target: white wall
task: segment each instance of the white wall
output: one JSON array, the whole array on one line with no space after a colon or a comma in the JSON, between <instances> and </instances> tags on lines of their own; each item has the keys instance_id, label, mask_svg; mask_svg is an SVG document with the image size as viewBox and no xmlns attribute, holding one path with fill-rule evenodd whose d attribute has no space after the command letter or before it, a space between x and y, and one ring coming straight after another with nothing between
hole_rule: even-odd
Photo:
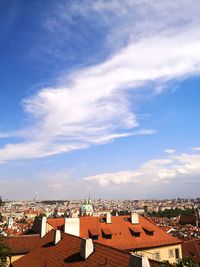
<instances>
[{"instance_id":1,"label":"white wall","mask_svg":"<svg viewBox=\"0 0 200 267\"><path fill-rule=\"evenodd\" d=\"M79 236L80 236L80 218L65 218L64 232L72 235Z\"/></svg>"}]
</instances>

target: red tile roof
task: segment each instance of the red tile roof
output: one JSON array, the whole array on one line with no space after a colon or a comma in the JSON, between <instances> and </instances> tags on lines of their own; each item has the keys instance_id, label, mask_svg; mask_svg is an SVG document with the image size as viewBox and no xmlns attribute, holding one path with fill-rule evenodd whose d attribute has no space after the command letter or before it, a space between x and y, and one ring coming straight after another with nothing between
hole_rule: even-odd
<instances>
[{"instance_id":1,"label":"red tile roof","mask_svg":"<svg viewBox=\"0 0 200 267\"><path fill-rule=\"evenodd\" d=\"M99 266L116 267L125 267L129 266L130 254L101 244L95 244L95 248L93 253L85 260L81 258L80 253L80 246L81 238L77 237L67 234L62 233L60 241L55 245L53 244L55 230L52 230L42 238L38 246L25 256L21 258L13 263L13 267L41 267L46 266L50 267L75 266L82 266L95 267Z\"/></svg>"},{"instance_id":2,"label":"red tile roof","mask_svg":"<svg viewBox=\"0 0 200 267\"><path fill-rule=\"evenodd\" d=\"M135 227L132 226L128 228L135 233L141 233L142 229L138 227L133 226Z\"/></svg>"},{"instance_id":3,"label":"red tile roof","mask_svg":"<svg viewBox=\"0 0 200 267\"><path fill-rule=\"evenodd\" d=\"M106 228L102 228L103 233L106 235L112 235L113 234L110 229Z\"/></svg>"},{"instance_id":4,"label":"red tile roof","mask_svg":"<svg viewBox=\"0 0 200 267\"><path fill-rule=\"evenodd\" d=\"M11 248L12 252L13 255L22 254L28 253L29 252L38 245L38 244L40 240L40 236L38 235L20 235L22 236L10 237L5 237L4 239L8 246Z\"/></svg>"},{"instance_id":5,"label":"red tile roof","mask_svg":"<svg viewBox=\"0 0 200 267\"><path fill-rule=\"evenodd\" d=\"M86 238L94 234L90 232L92 231L96 233L93 235L98 235L98 239L97 242L111 246L116 248L130 250L136 250L153 247L157 247L170 245L175 244L180 244L181 242L179 239L171 236L161 229L150 219L144 216L139 216L139 224L135 225L130 222L130 216L112 216L111 221L111 225L106 223L105 217L96 217L88 216L80 217L80 237ZM47 220L48 223L53 226L54 229L63 229L64 223L64 218L52 218ZM112 238L106 239L103 235L102 230L106 235L105 231L110 233L108 235L112 234ZM139 235L135 236L130 232L140 233ZM152 232L152 235L148 234L148 232Z\"/></svg>"},{"instance_id":6,"label":"red tile roof","mask_svg":"<svg viewBox=\"0 0 200 267\"><path fill-rule=\"evenodd\" d=\"M172 237L159 228L159 227L146 217L139 216L139 224L135 225L130 223L129 216L112 216L112 224L106 224L106 222L98 217L89 217L80 217L80 237L89 237L89 229L94 228L98 230L99 236L96 242L108 245L116 248L130 250L136 250L153 247L158 247L168 245L176 244L180 244L181 242L178 238ZM107 239L103 237L101 231L106 228L112 233L112 239ZM140 232L140 236L133 236L130 231L129 228L133 231ZM148 235L144 230L144 228L149 230L153 232L153 235Z\"/></svg>"},{"instance_id":7,"label":"red tile roof","mask_svg":"<svg viewBox=\"0 0 200 267\"><path fill-rule=\"evenodd\" d=\"M148 231L149 232L154 232L154 229L148 226L144 226L143 229Z\"/></svg>"},{"instance_id":8,"label":"red tile roof","mask_svg":"<svg viewBox=\"0 0 200 267\"><path fill-rule=\"evenodd\" d=\"M182 243L182 251L183 257L189 257L193 260L192 261L198 264L200 264L200 240L198 239L193 240L185 241L186 242Z\"/></svg>"},{"instance_id":9,"label":"red tile roof","mask_svg":"<svg viewBox=\"0 0 200 267\"><path fill-rule=\"evenodd\" d=\"M92 229L89 229L90 234L93 236L98 236L99 234L98 235L98 230L94 228L90 228Z\"/></svg>"},{"instance_id":10,"label":"red tile roof","mask_svg":"<svg viewBox=\"0 0 200 267\"><path fill-rule=\"evenodd\" d=\"M64 218L48 218L47 221L47 223L51 225L54 229L61 230L63 228L64 224Z\"/></svg>"},{"instance_id":11,"label":"red tile roof","mask_svg":"<svg viewBox=\"0 0 200 267\"><path fill-rule=\"evenodd\" d=\"M196 215L184 215L182 214L179 219L179 224L183 225L188 224L196 225L196 221L198 221L198 219Z\"/></svg>"}]
</instances>

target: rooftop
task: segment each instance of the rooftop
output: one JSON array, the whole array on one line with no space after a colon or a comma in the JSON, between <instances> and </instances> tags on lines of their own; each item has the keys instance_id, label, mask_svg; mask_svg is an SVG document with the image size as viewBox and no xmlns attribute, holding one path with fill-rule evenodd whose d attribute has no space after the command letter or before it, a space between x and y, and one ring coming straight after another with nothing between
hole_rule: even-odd
<instances>
[{"instance_id":1,"label":"rooftop","mask_svg":"<svg viewBox=\"0 0 200 267\"><path fill-rule=\"evenodd\" d=\"M95 244L95 249L93 253L85 260L80 256L80 246L81 238L73 236L68 234L62 233L61 236L61 240L54 246L54 235L56 231L52 230L47 234L40 240L39 245L28 254L22 258L14 262L13 265L15 267L38 267L36 266L61 267L70 264L70 266L111 266L115 267L120 265L122 267L129 266L130 254L110 247L99 244Z\"/></svg>"},{"instance_id":2,"label":"rooftop","mask_svg":"<svg viewBox=\"0 0 200 267\"><path fill-rule=\"evenodd\" d=\"M155 224L147 218L143 216L139 216L139 224L132 224L130 220L130 216L112 216L111 223L106 223L106 221L97 217L80 217L80 236L85 238L89 237L91 232L98 233L98 238L97 242L117 248L128 250L134 250L147 248L152 247L156 247L182 243L178 238L172 237L162 230ZM108 238L103 234L111 235Z\"/></svg>"},{"instance_id":3,"label":"rooftop","mask_svg":"<svg viewBox=\"0 0 200 267\"><path fill-rule=\"evenodd\" d=\"M8 237L4 238L4 239L7 244L11 249L12 250L12 254L16 255L19 254L24 254L29 252L38 245L38 244L40 240L40 236L38 235L19 235L21 236L12 237Z\"/></svg>"}]
</instances>

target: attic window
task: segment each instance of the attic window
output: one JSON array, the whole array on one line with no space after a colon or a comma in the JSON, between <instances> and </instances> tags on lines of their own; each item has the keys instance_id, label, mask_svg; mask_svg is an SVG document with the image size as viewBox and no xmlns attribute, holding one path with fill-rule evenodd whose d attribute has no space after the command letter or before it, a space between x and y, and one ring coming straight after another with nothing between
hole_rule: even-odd
<instances>
[{"instance_id":1,"label":"attic window","mask_svg":"<svg viewBox=\"0 0 200 267\"><path fill-rule=\"evenodd\" d=\"M154 230L152 228L148 227L144 226L146 227L143 227L143 229L147 235L153 236L152 235L154 234Z\"/></svg>"},{"instance_id":2,"label":"attic window","mask_svg":"<svg viewBox=\"0 0 200 267\"><path fill-rule=\"evenodd\" d=\"M94 240L98 240L98 230L93 228L91 229L89 229L89 237Z\"/></svg>"},{"instance_id":3,"label":"attic window","mask_svg":"<svg viewBox=\"0 0 200 267\"><path fill-rule=\"evenodd\" d=\"M113 234L108 228L103 228L102 231L102 237L106 239L111 239Z\"/></svg>"},{"instance_id":4,"label":"attic window","mask_svg":"<svg viewBox=\"0 0 200 267\"><path fill-rule=\"evenodd\" d=\"M136 237L140 237L141 230L137 228L129 228L130 232L131 232L132 236Z\"/></svg>"},{"instance_id":5,"label":"attic window","mask_svg":"<svg viewBox=\"0 0 200 267\"><path fill-rule=\"evenodd\" d=\"M99 220L101 223L105 222L105 219L104 218L100 218Z\"/></svg>"}]
</instances>

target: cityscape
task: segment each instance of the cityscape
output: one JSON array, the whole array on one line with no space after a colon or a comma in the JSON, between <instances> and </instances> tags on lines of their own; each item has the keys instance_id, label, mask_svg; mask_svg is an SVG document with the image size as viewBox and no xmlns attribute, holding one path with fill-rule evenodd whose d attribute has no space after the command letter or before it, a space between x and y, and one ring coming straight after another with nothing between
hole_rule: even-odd
<instances>
[{"instance_id":1,"label":"cityscape","mask_svg":"<svg viewBox=\"0 0 200 267\"><path fill-rule=\"evenodd\" d=\"M104 237L106 241L114 236L113 229L115 220L122 218L137 227L131 234L138 238L141 234L141 230L138 230L142 220L147 219L150 226L141 229L152 229L152 225L156 225L157 229L152 232L154 236L158 229L166 234L162 243L156 246L156 254L154 251L154 246L150 245L148 249L140 247L145 242L144 240L134 252L141 257L147 256L151 261L150 266L157 264L168 260L172 265L176 260L176 254L172 251L181 251L183 258L190 258L192 263L198 265L199 261L198 255L198 250L200 242L200 198L185 198L154 200L114 200L92 199L89 197L82 200L46 200L40 201L35 198L28 201L1 201L0 226L0 235L4 237L13 252L12 258L14 262L39 244L39 238L54 230L89 238L93 240L99 240L100 243L105 243L100 238L99 226L97 226L99 222L110 225L110 230L107 229L109 235ZM114 237L110 245L121 249L124 241L123 230L120 226L121 221L116 223L122 236L122 240L116 246L114 242ZM167 239L167 235L175 238L175 245L181 244L181 247L171 247L173 241ZM168 242L166 249L171 255L166 256L165 253L159 251L160 245L164 251L165 242ZM82 228L86 227L84 220L88 220L87 224L89 236L86 233L82 234ZM45 217L46 232L42 234L42 224ZM131 222L136 217L138 221L135 223ZM79 220L78 231L77 228L77 220ZM20 251L25 245L25 251ZM23 240L19 239L23 236ZM129 230L135 228L128 228Z\"/></svg>"},{"instance_id":2,"label":"cityscape","mask_svg":"<svg viewBox=\"0 0 200 267\"><path fill-rule=\"evenodd\" d=\"M194 0L190 3L185 0L168 1L138 0L42 0L0 0L0 226L0 267L82 267L200 267L200 89L200 1Z\"/></svg>"}]
</instances>

